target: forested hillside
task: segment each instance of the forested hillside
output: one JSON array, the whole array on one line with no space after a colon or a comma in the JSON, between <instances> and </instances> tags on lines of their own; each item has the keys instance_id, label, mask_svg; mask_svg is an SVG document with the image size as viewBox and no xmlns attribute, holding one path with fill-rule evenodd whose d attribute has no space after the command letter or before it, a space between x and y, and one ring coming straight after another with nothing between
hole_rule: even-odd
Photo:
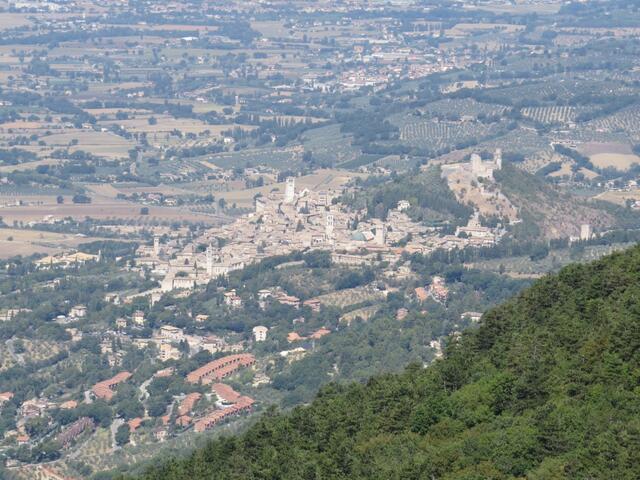
<instances>
[{"instance_id":1,"label":"forested hillside","mask_svg":"<svg viewBox=\"0 0 640 480\"><path fill-rule=\"evenodd\" d=\"M186 459L161 464L143 475L142 479L418 479L596 478L639 479L640 473L640 246L586 266L574 265L543 279L511 301L485 314L481 328L465 333L447 347L446 358L427 368L411 365L404 374L375 377L365 385L326 386L310 406L297 408L288 414L269 413L241 436L216 440Z\"/></svg>"}]
</instances>

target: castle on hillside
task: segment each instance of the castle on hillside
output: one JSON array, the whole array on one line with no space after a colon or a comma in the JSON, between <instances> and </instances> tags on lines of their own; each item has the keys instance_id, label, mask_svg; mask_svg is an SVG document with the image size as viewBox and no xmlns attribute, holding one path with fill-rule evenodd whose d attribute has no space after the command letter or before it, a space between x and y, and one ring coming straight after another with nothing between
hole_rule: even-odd
<instances>
[{"instance_id":1,"label":"castle on hillside","mask_svg":"<svg viewBox=\"0 0 640 480\"><path fill-rule=\"evenodd\" d=\"M502 166L502 153L501 149L496 149L492 160L487 161L483 161L480 155L476 153L471 155L470 162L471 173L477 177L475 178L486 178L493 179L493 172L496 170L501 170Z\"/></svg>"},{"instance_id":2,"label":"castle on hillside","mask_svg":"<svg viewBox=\"0 0 640 480\"><path fill-rule=\"evenodd\" d=\"M478 179L488 179L493 180L493 172L502 169L502 149L496 149L492 160L483 160L479 154L473 153L470 157L469 162L446 164L441 166L443 178L455 173L463 173L468 178L477 180Z\"/></svg>"}]
</instances>

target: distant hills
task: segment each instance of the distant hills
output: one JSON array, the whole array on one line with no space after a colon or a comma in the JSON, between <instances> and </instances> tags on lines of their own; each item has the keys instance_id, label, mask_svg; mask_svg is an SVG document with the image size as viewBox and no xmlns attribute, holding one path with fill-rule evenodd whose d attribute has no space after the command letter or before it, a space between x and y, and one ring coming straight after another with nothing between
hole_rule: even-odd
<instances>
[{"instance_id":1,"label":"distant hills","mask_svg":"<svg viewBox=\"0 0 640 480\"><path fill-rule=\"evenodd\" d=\"M257 479L533 479L593 478L632 479L640 477L640 246L614 255L589 265L572 265L553 276L547 276L509 302L484 314L480 328L464 333L448 345L445 358L426 368L413 364L402 374L378 376L363 384L324 386L312 404L284 413L269 411L242 435L215 440L183 460L161 460L138 479L142 480Z\"/></svg>"}]
</instances>

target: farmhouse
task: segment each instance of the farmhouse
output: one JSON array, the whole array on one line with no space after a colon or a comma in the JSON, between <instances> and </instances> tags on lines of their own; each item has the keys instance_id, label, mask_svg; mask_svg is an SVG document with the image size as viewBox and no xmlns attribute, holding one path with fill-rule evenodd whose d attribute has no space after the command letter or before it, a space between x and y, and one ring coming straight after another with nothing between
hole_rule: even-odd
<instances>
[{"instance_id":1,"label":"farmhouse","mask_svg":"<svg viewBox=\"0 0 640 480\"><path fill-rule=\"evenodd\" d=\"M166 343L161 343L158 349L158 358L163 362L170 360L176 360L180 359L182 355L179 349L170 344Z\"/></svg>"},{"instance_id":2,"label":"farmhouse","mask_svg":"<svg viewBox=\"0 0 640 480\"><path fill-rule=\"evenodd\" d=\"M144 312L138 310L134 312L132 316L132 320L135 324L139 326L143 326L144 324L145 317Z\"/></svg>"},{"instance_id":3,"label":"farmhouse","mask_svg":"<svg viewBox=\"0 0 640 480\"><path fill-rule=\"evenodd\" d=\"M165 325L160 327L160 332L159 330L160 337L164 339L178 342L184 340L184 334L182 329L169 325Z\"/></svg>"}]
</instances>

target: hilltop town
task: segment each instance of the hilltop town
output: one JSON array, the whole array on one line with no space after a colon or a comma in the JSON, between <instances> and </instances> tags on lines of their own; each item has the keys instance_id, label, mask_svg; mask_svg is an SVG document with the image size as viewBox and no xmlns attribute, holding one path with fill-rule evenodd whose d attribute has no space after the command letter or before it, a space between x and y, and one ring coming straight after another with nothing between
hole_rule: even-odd
<instances>
[{"instance_id":1,"label":"hilltop town","mask_svg":"<svg viewBox=\"0 0 640 480\"><path fill-rule=\"evenodd\" d=\"M493 246L506 231L502 228L491 228L480 225L477 212L469 219L468 224L457 228L454 235L441 235L438 229L430 228L413 221L406 212L412 205L406 200L401 200L384 220L367 220L365 211L351 211L336 201L343 192L328 191L296 190L295 178L288 176L284 192L274 190L267 195L255 197L255 211L244 215L231 223L206 230L189 242L181 242L175 239L163 244L158 236L154 237L153 246L141 246L137 252L136 265L151 269L151 274L161 277L159 288L148 293L156 299L164 292L175 290L189 290L269 257L305 250L326 250L331 252L332 263L346 265L371 265L378 257L396 264L403 252L426 254L441 249ZM501 154L499 150L493 162L484 162L475 154L469 163L447 165L445 177L466 173L470 181L492 178L493 169L501 169ZM509 200L497 191L497 199L486 202L493 205ZM204 252L198 252L198 245L206 245ZM511 216L514 222L519 220L514 212Z\"/></svg>"}]
</instances>

